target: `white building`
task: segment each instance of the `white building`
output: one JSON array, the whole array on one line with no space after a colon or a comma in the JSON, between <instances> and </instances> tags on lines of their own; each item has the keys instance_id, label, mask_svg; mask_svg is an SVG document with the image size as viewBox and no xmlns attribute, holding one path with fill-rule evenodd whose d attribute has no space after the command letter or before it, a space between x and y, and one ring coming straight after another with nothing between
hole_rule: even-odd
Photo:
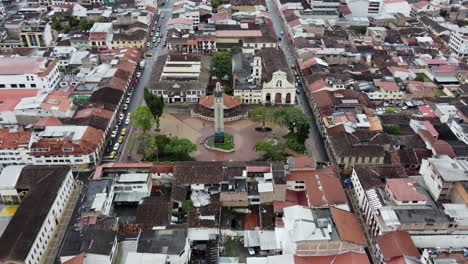
<instances>
[{"instance_id":1,"label":"white building","mask_svg":"<svg viewBox=\"0 0 468 264\"><path fill-rule=\"evenodd\" d=\"M56 88L60 80L60 73L58 67L58 61L55 59L50 60L46 58L20 57L4 57L0 59L0 89L39 89L43 91L50 92Z\"/></svg>"},{"instance_id":2,"label":"white building","mask_svg":"<svg viewBox=\"0 0 468 264\"><path fill-rule=\"evenodd\" d=\"M409 17L411 12L411 7L409 3L405 0L384 0L382 3L380 13L389 14L395 14L399 13Z\"/></svg>"},{"instance_id":3,"label":"white building","mask_svg":"<svg viewBox=\"0 0 468 264\"><path fill-rule=\"evenodd\" d=\"M347 5L351 11L352 12L351 15L353 17L368 17L369 13L369 8L370 4L368 0L349 0L347 3ZM379 2L378 2L379 4L381 3Z\"/></svg>"},{"instance_id":4,"label":"white building","mask_svg":"<svg viewBox=\"0 0 468 264\"><path fill-rule=\"evenodd\" d=\"M9 166L3 169L0 174L0 202L8 204L9 203L20 203L24 195L19 196L21 195L16 188L16 184L23 168L24 168L24 165L16 165L12 166Z\"/></svg>"},{"instance_id":5,"label":"white building","mask_svg":"<svg viewBox=\"0 0 468 264\"><path fill-rule=\"evenodd\" d=\"M462 57L464 57L468 55L468 27L462 27L464 28L459 28L452 30L450 35L449 46L452 52L454 52L457 56Z\"/></svg>"},{"instance_id":6,"label":"white building","mask_svg":"<svg viewBox=\"0 0 468 264\"><path fill-rule=\"evenodd\" d=\"M145 197L150 196L152 184L152 180L149 173L131 173L127 174L122 174L116 179L112 188L111 194L114 198L114 203L137 203L141 201Z\"/></svg>"},{"instance_id":7,"label":"white building","mask_svg":"<svg viewBox=\"0 0 468 264\"><path fill-rule=\"evenodd\" d=\"M468 161L462 160L455 160L446 155L442 155L422 160L420 171L421 176L422 175L427 188L434 200L447 200L454 189L455 183L468 181Z\"/></svg>"},{"instance_id":8,"label":"white building","mask_svg":"<svg viewBox=\"0 0 468 264\"><path fill-rule=\"evenodd\" d=\"M457 108L453 105L446 103L440 103L435 105L434 113L437 115L442 123L447 123L449 119L450 119L457 115Z\"/></svg>"},{"instance_id":9,"label":"white building","mask_svg":"<svg viewBox=\"0 0 468 264\"><path fill-rule=\"evenodd\" d=\"M20 191L26 194L18 209L0 238L0 263L21 263L36 264L43 261L43 255L55 231L56 227L60 224L62 215L74 187L74 180L72 172L68 166L51 167L45 166L28 166L23 168L19 177L16 183L16 188Z\"/></svg>"},{"instance_id":10,"label":"white building","mask_svg":"<svg viewBox=\"0 0 468 264\"><path fill-rule=\"evenodd\" d=\"M0 168L2 168L11 165L15 165L32 164L32 158L28 155L29 151L29 146L30 140L32 133L28 131L20 132L10 132L9 129L0 129Z\"/></svg>"},{"instance_id":11,"label":"white building","mask_svg":"<svg viewBox=\"0 0 468 264\"><path fill-rule=\"evenodd\" d=\"M458 118L453 118L447 122L450 129L453 133L458 139L466 144L468 144L468 124L464 123L463 124L463 120Z\"/></svg>"}]
</instances>

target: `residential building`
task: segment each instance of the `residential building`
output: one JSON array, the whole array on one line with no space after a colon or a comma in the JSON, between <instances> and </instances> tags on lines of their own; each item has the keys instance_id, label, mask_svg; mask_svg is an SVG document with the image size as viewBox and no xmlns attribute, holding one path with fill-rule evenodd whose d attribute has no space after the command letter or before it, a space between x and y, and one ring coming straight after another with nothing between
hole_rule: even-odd
<instances>
[{"instance_id":1,"label":"residential building","mask_svg":"<svg viewBox=\"0 0 468 264\"><path fill-rule=\"evenodd\" d=\"M448 200L453 192L455 191L455 184L458 182L464 182L468 181L468 161L462 160L455 160L447 156L434 156L436 157L429 158L422 161L420 172L424 179L424 181L433 199L437 201L442 200Z\"/></svg>"},{"instance_id":2,"label":"residential building","mask_svg":"<svg viewBox=\"0 0 468 264\"><path fill-rule=\"evenodd\" d=\"M25 22L21 25L20 32L20 37L25 47L31 47L35 48L42 47L48 47L52 44L53 38L51 26L51 22Z\"/></svg>"},{"instance_id":3,"label":"residential building","mask_svg":"<svg viewBox=\"0 0 468 264\"><path fill-rule=\"evenodd\" d=\"M461 57L466 57L468 54L468 28L464 27L463 28L459 28L457 29L451 30L449 43L450 50L456 54L456 56Z\"/></svg>"},{"instance_id":4,"label":"residential building","mask_svg":"<svg viewBox=\"0 0 468 264\"><path fill-rule=\"evenodd\" d=\"M44 92L52 92L59 84L61 77L58 67L58 63L57 59L53 59L28 57L4 57L0 59L0 89L38 89Z\"/></svg>"}]
</instances>

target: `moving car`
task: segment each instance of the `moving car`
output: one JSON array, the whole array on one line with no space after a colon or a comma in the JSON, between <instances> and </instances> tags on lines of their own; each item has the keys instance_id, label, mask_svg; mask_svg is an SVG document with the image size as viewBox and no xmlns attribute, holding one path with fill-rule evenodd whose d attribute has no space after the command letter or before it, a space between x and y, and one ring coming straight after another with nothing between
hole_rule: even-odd
<instances>
[{"instance_id":1,"label":"moving car","mask_svg":"<svg viewBox=\"0 0 468 264\"><path fill-rule=\"evenodd\" d=\"M151 53L146 53L145 56L147 57L151 57L154 55Z\"/></svg>"},{"instance_id":2,"label":"moving car","mask_svg":"<svg viewBox=\"0 0 468 264\"><path fill-rule=\"evenodd\" d=\"M119 149L120 145L119 143L116 143L113 148L114 151L117 151Z\"/></svg>"},{"instance_id":3,"label":"moving car","mask_svg":"<svg viewBox=\"0 0 468 264\"><path fill-rule=\"evenodd\" d=\"M137 72L136 76L139 78L140 76L141 78L141 72Z\"/></svg>"},{"instance_id":4,"label":"moving car","mask_svg":"<svg viewBox=\"0 0 468 264\"><path fill-rule=\"evenodd\" d=\"M124 137L125 136L121 136L119 137L117 142L120 144L123 143Z\"/></svg>"},{"instance_id":5,"label":"moving car","mask_svg":"<svg viewBox=\"0 0 468 264\"><path fill-rule=\"evenodd\" d=\"M128 117L125 121L125 124L128 125L129 125L130 121L130 120Z\"/></svg>"},{"instance_id":6,"label":"moving car","mask_svg":"<svg viewBox=\"0 0 468 264\"><path fill-rule=\"evenodd\" d=\"M161 13L161 18L164 18L165 16L164 12L162 15Z\"/></svg>"},{"instance_id":7,"label":"moving car","mask_svg":"<svg viewBox=\"0 0 468 264\"><path fill-rule=\"evenodd\" d=\"M127 119L130 119L131 117L131 112L127 114Z\"/></svg>"},{"instance_id":8,"label":"moving car","mask_svg":"<svg viewBox=\"0 0 468 264\"><path fill-rule=\"evenodd\" d=\"M126 135L126 128L123 128L121 131L121 135L124 136Z\"/></svg>"}]
</instances>

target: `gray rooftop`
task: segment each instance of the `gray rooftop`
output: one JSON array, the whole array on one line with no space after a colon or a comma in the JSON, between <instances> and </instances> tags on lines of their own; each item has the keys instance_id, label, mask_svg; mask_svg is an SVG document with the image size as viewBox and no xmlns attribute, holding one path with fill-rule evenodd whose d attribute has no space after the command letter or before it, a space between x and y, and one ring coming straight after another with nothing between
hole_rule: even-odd
<instances>
[{"instance_id":1,"label":"gray rooftop","mask_svg":"<svg viewBox=\"0 0 468 264\"><path fill-rule=\"evenodd\" d=\"M186 243L187 233L187 229L166 229L162 230L145 230L140 233L140 236L138 241L137 252L142 253L164 254L173 255L178 255L184 250Z\"/></svg>"}]
</instances>

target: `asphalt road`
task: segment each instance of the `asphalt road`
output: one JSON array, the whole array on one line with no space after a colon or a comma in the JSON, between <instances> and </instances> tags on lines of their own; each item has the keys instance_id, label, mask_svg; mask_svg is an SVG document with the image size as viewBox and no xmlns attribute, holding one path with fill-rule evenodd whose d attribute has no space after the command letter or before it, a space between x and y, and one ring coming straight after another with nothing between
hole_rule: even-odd
<instances>
[{"instance_id":1,"label":"asphalt road","mask_svg":"<svg viewBox=\"0 0 468 264\"><path fill-rule=\"evenodd\" d=\"M162 47L165 42L167 37L167 22L172 15L173 0L168 0L165 5L161 7L161 14L153 29L152 28L154 37L159 26L160 28L160 34L162 33L163 37L160 43L153 43L152 38L148 41L152 44L142 54L151 53L151 57L144 56L145 65L144 69L141 69L141 75L130 97L130 102L127 110L123 112L125 116L120 127L119 128L117 136L108 144L106 154L104 155L103 162L115 161L119 160L123 162L126 161L127 154L130 150L130 146L126 143L131 142L130 138L134 136L133 132L134 128L125 124L125 120L128 114L144 103L143 102L144 88L149 86L148 84L151 78L152 71L159 56L164 55L167 51L167 49ZM126 128L127 130L124 140L118 151L118 155L112 160L108 159L108 155L112 152L112 146L116 143L122 128ZM164 18L160 17L164 13Z\"/></svg>"},{"instance_id":2,"label":"asphalt road","mask_svg":"<svg viewBox=\"0 0 468 264\"><path fill-rule=\"evenodd\" d=\"M311 119L311 127L309 136L309 140L311 143L312 148L310 153L316 161L329 161L328 155L324 144L324 140L321 135L316 123L312 110L306 95L304 91L305 86L302 78L298 78L298 88L300 92L297 96L298 102L301 108ZM272 0L266 0L266 4L271 17L276 34L281 38L280 44L285 55L289 65L296 64L296 61L290 44L287 37L286 32L283 27L282 19L279 15L276 7ZM282 31L285 34L281 34Z\"/></svg>"}]
</instances>

